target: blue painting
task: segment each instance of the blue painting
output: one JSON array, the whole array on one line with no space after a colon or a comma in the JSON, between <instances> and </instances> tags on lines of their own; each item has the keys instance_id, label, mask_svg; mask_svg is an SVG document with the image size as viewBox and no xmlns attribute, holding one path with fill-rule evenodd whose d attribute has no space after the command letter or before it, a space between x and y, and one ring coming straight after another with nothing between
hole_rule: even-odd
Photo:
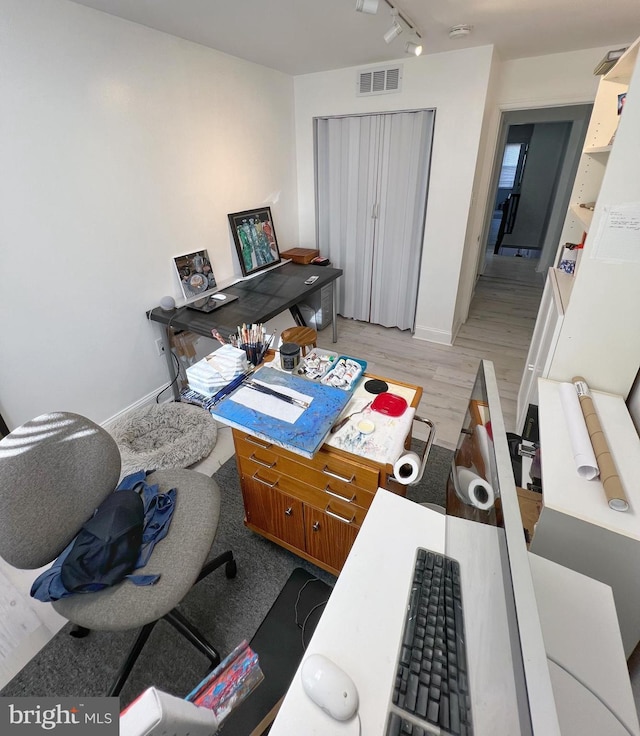
<instances>
[{"instance_id":1,"label":"blue painting","mask_svg":"<svg viewBox=\"0 0 640 736\"><path fill-rule=\"evenodd\" d=\"M267 384L276 390L280 387L287 387L313 398L311 403L294 423L289 423L233 401L233 393L210 410L216 420L307 457L312 457L319 450L335 421L351 398L351 393L330 386L326 386L268 367L263 367L253 374L253 379Z\"/></svg>"}]
</instances>

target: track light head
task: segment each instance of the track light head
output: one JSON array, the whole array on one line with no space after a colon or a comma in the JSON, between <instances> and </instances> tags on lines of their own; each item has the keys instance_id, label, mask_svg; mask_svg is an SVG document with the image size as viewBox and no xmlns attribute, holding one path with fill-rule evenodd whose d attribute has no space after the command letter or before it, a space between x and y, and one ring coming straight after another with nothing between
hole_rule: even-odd
<instances>
[{"instance_id":1,"label":"track light head","mask_svg":"<svg viewBox=\"0 0 640 736\"><path fill-rule=\"evenodd\" d=\"M405 53L410 54L417 56L421 56L423 48L421 44L416 43L412 42L408 42L405 46Z\"/></svg>"},{"instance_id":2,"label":"track light head","mask_svg":"<svg viewBox=\"0 0 640 736\"><path fill-rule=\"evenodd\" d=\"M401 34L403 29L398 20L398 11L394 9L391 14L392 14L392 24L389 30L383 36L384 40L387 44L391 43L396 37Z\"/></svg>"},{"instance_id":3,"label":"track light head","mask_svg":"<svg viewBox=\"0 0 640 736\"><path fill-rule=\"evenodd\" d=\"M355 11L367 14L376 14L378 9L379 0L356 0L355 7Z\"/></svg>"}]
</instances>

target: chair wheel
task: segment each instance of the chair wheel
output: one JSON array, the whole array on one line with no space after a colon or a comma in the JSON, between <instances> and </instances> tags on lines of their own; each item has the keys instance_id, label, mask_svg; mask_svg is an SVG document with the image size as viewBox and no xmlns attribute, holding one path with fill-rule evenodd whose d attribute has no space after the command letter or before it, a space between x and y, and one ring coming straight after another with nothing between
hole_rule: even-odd
<instances>
[{"instance_id":1,"label":"chair wheel","mask_svg":"<svg viewBox=\"0 0 640 736\"><path fill-rule=\"evenodd\" d=\"M71 637L78 638L84 638L90 634L90 629L79 625L75 625L69 633Z\"/></svg>"},{"instance_id":2,"label":"chair wheel","mask_svg":"<svg viewBox=\"0 0 640 736\"><path fill-rule=\"evenodd\" d=\"M233 559L226 563L225 568L225 574L228 579L232 579L236 577L237 571L237 566L236 561Z\"/></svg>"}]
</instances>

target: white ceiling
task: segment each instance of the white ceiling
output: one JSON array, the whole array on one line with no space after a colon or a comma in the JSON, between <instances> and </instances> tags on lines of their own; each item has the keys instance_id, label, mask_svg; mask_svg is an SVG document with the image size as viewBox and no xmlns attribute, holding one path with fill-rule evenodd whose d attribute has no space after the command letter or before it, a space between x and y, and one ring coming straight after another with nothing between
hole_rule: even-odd
<instances>
[{"instance_id":1,"label":"white ceiling","mask_svg":"<svg viewBox=\"0 0 640 736\"><path fill-rule=\"evenodd\" d=\"M390 8L384 0L380 0L377 15L355 12L355 0L73 0L78 3L227 53L293 75L387 61L403 57L405 42L414 39L408 28L389 45L381 38L391 24ZM619 47L640 36L640 0L397 0L392 0L420 30L425 54L489 44L495 45L501 58L505 60L601 46ZM449 27L463 23L473 25L473 33L467 39L451 40L448 36Z\"/></svg>"}]
</instances>

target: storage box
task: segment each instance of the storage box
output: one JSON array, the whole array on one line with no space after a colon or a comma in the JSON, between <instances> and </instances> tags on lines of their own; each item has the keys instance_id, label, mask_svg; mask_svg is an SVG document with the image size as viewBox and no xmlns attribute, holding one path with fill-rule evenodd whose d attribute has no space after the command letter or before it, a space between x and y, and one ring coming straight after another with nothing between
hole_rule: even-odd
<instances>
[{"instance_id":1,"label":"storage box","mask_svg":"<svg viewBox=\"0 0 640 736\"><path fill-rule=\"evenodd\" d=\"M315 249L299 248L294 248L280 253L281 258L293 261L295 263L306 264L310 263L312 259L319 255L319 250Z\"/></svg>"}]
</instances>

